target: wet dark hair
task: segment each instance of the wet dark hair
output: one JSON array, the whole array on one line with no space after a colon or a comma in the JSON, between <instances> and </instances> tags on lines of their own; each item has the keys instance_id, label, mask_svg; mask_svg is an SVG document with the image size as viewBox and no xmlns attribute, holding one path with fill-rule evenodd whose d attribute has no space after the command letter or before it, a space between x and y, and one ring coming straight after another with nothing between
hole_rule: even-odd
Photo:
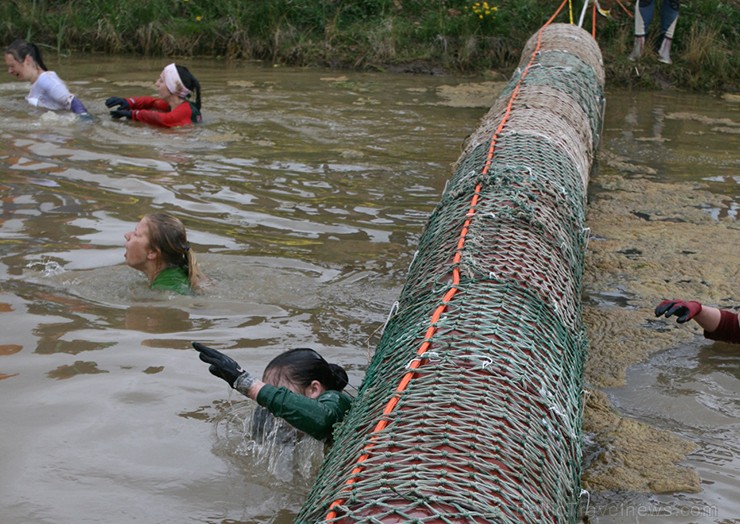
<instances>
[{"instance_id":1,"label":"wet dark hair","mask_svg":"<svg viewBox=\"0 0 740 524\"><path fill-rule=\"evenodd\" d=\"M16 39L5 49L4 53L12 55L18 62L23 62L26 57L30 55L39 68L44 71L48 70L43 61L41 53L38 47L34 44L21 39Z\"/></svg>"},{"instance_id":2,"label":"wet dark hair","mask_svg":"<svg viewBox=\"0 0 740 524\"><path fill-rule=\"evenodd\" d=\"M182 267L187 271L191 288L197 291L202 276L195 255L188 242L184 224L174 216L164 213L146 214L149 230L149 239L150 247L159 251L167 267Z\"/></svg>"},{"instance_id":3,"label":"wet dark hair","mask_svg":"<svg viewBox=\"0 0 740 524\"><path fill-rule=\"evenodd\" d=\"M177 72L184 86L192 92L195 92L196 96L194 104L200 111L201 105L201 88L199 82L193 74L189 71L187 67L175 64Z\"/></svg>"},{"instance_id":4,"label":"wet dark hair","mask_svg":"<svg viewBox=\"0 0 740 524\"><path fill-rule=\"evenodd\" d=\"M318 353L314 350L309 348L295 348L282 353L273 359L267 366L263 374L265 378L269 377L272 384L277 384L285 380L305 390L315 379L328 390L342 391L348 385L348 375L342 367L336 364L330 364Z\"/></svg>"}]
</instances>

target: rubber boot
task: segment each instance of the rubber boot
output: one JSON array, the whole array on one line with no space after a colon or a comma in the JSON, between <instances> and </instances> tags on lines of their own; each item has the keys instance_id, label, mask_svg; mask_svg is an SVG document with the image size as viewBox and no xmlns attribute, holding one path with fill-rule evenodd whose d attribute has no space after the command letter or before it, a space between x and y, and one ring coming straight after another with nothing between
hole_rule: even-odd
<instances>
[{"instance_id":1,"label":"rubber boot","mask_svg":"<svg viewBox=\"0 0 740 524\"><path fill-rule=\"evenodd\" d=\"M662 63L668 64L672 64L672 61L670 57L670 51L672 42L672 38L665 37L662 42L658 51L658 61Z\"/></svg>"},{"instance_id":2,"label":"rubber boot","mask_svg":"<svg viewBox=\"0 0 740 524\"><path fill-rule=\"evenodd\" d=\"M633 50L628 57L629 61L634 61L638 60L641 56L644 47L645 41L645 36L636 36L635 38Z\"/></svg>"}]
</instances>

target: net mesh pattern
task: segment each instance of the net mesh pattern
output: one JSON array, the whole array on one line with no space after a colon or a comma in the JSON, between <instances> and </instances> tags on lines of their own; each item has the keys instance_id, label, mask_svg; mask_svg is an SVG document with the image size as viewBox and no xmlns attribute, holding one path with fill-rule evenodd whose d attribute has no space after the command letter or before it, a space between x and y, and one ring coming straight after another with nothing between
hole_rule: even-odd
<instances>
[{"instance_id":1,"label":"net mesh pattern","mask_svg":"<svg viewBox=\"0 0 740 524\"><path fill-rule=\"evenodd\" d=\"M352 408L335 434L335 440L296 521L300 522L437 523L545 523L576 522L579 509L583 364L587 347L583 329L580 296L584 253L588 236L585 226L586 190L603 114L603 74L600 51L590 34L575 26L560 24L543 27L526 45L522 61L505 90L467 142L439 202L429 218L397 304L386 326Z\"/></svg>"}]
</instances>

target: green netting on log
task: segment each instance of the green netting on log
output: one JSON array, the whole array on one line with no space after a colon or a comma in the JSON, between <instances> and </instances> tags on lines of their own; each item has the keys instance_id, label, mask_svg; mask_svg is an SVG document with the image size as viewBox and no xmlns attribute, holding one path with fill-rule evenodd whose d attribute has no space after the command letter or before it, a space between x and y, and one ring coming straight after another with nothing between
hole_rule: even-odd
<instances>
[{"instance_id":1,"label":"green netting on log","mask_svg":"<svg viewBox=\"0 0 740 524\"><path fill-rule=\"evenodd\" d=\"M485 175L478 175L474 169L467 171L468 161L460 164L455 176L444 192L439 208L447 206L450 199L459 198L473 190L477 184L482 184L482 191L509 196L513 199L527 198L537 210L537 215L547 215L539 220L549 230L553 231L553 236L570 244L575 244L580 236L579 226L583 224L585 217L585 195L573 163L564 162L565 156L553 144L540 137L532 138L510 133L500 138L497 144L497 161ZM482 146L471 153L472 160L487 148Z\"/></svg>"},{"instance_id":2,"label":"green netting on log","mask_svg":"<svg viewBox=\"0 0 740 524\"><path fill-rule=\"evenodd\" d=\"M519 65L519 71L523 70L532 55L536 53L540 56L552 52L563 52L586 63L591 74L595 75L595 82L602 89L605 83L605 75L602 56L598 45L593 45L589 43L584 44L584 38L580 35L574 34L571 27L566 24L553 24L545 28L545 33L535 33L524 46ZM544 45L537 51L538 40L541 36Z\"/></svg>"},{"instance_id":3,"label":"green netting on log","mask_svg":"<svg viewBox=\"0 0 740 524\"><path fill-rule=\"evenodd\" d=\"M585 344L582 334L565 328L547 304L514 282L478 281L463 289L434 337L436 350L427 354L420 375L414 380L391 417L392 425L376 439L372 457L362 463L366 468L353 476L354 465L345 455L360 456L367 441L367 432L394 392L381 384L400 381L415 355L420 340L409 326L423 328L434 299L398 313L390 322L353 407L339 433L343 453L329 452L316 487L305 504L326 508L326 499L337 496L337 486L326 486L324 475L358 479L344 504L352 522L520 522L519 515L526 514L525 522L548 522L541 516L555 512L560 515L571 514L575 509L563 506L577 499L578 458L580 454L580 380ZM299 517L299 522L321 522L321 514ZM476 325L460 321L456 318L476 319ZM567 464L565 471L552 464ZM393 514L400 520L386 520Z\"/></svg>"},{"instance_id":4,"label":"green netting on log","mask_svg":"<svg viewBox=\"0 0 740 524\"><path fill-rule=\"evenodd\" d=\"M590 122L590 127L597 131L594 135L594 145L598 144L597 140L600 135L600 125L602 121L603 106L603 89L592 90L588 89L597 81L596 76L587 63L573 56L561 51L551 51L541 54L538 67L530 70L525 81L530 86L546 86L559 91L570 97L586 114ZM501 96L510 95L510 91L505 90ZM557 62L559 58L563 62Z\"/></svg>"},{"instance_id":5,"label":"green netting on log","mask_svg":"<svg viewBox=\"0 0 740 524\"><path fill-rule=\"evenodd\" d=\"M454 176L447 185L440 205L445 205L445 198L454 197L474 191L476 184L491 185L506 183L517 177L520 185L525 186L525 190L535 195L558 201L558 206L565 208L558 211L569 215L581 224L585 216L586 195L575 165L553 142L544 137L510 133L499 137L496 149L496 161L485 175L480 173L480 165L475 163L483 160L490 144L481 144L464 160L460 162Z\"/></svg>"},{"instance_id":6,"label":"green netting on log","mask_svg":"<svg viewBox=\"0 0 740 524\"><path fill-rule=\"evenodd\" d=\"M460 199L448 202L444 209L433 214L420 241L420 252L430 253L427 257L419 258L411 267L400 301L401 307L411 306L420 296L428 293L437 294L449 283L449 274L434 271L441 266L458 267L463 281L488 277L526 281L542 295L543 300L551 300L555 309L568 325L575 326L579 320L578 299L582 269L582 255L585 244L585 234L578 236L576 246L565 235L557 238L546 220L553 215L551 208L539 207L524 194L513 196L495 193L490 195L484 194L476 211L479 218L471 224L468 235L467 248L458 264L453 265L449 254L454 248L464 221L467 202Z\"/></svg>"},{"instance_id":7,"label":"green netting on log","mask_svg":"<svg viewBox=\"0 0 740 524\"><path fill-rule=\"evenodd\" d=\"M588 233L585 223L587 185L603 117L603 71L599 49L588 33L574 26L558 24L542 28L526 45L519 70L468 141L441 198L428 221L397 304L387 324L352 408L339 428L315 484L298 517L297 522L458 523L575 523L579 512L583 365L586 349L580 299L583 260Z\"/></svg>"}]
</instances>

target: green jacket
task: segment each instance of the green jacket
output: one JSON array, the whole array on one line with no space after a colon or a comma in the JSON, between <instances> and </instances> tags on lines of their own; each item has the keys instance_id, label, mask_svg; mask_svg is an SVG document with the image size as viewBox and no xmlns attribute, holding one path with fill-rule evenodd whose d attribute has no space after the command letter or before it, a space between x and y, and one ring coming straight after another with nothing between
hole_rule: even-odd
<instances>
[{"instance_id":1,"label":"green jacket","mask_svg":"<svg viewBox=\"0 0 740 524\"><path fill-rule=\"evenodd\" d=\"M304 432L318 440L331 440L334 425L342 421L351 405L351 399L347 394L332 390L324 392L316 400L293 392L284 387L277 387L270 385L264 385L260 390L256 399L258 403L266 408L275 416L282 418L297 429Z\"/></svg>"},{"instance_id":2,"label":"green jacket","mask_svg":"<svg viewBox=\"0 0 740 524\"><path fill-rule=\"evenodd\" d=\"M169 267L162 270L154 279L150 285L150 289L172 291L180 294L187 295L192 293L187 272L183 267Z\"/></svg>"}]
</instances>

